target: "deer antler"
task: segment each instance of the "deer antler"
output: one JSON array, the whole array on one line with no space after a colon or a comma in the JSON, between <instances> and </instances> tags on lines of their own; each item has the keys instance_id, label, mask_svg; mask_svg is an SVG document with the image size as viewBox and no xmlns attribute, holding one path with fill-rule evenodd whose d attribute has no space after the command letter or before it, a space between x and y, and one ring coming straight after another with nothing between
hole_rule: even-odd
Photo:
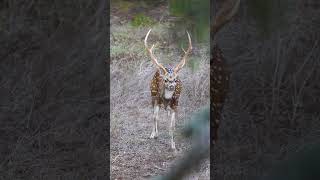
<instances>
[{"instance_id":1,"label":"deer antler","mask_svg":"<svg viewBox=\"0 0 320 180\"><path fill-rule=\"evenodd\" d=\"M217 14L216 18L214 18L212 23L211 30L213 33L213 38L216 33L226 24L229 22L236 13L238 11L240 3L240 0L226 0L223 5L222 8Z\"/></svg>"},{"instance_id":2,"label":"deer antler","mask_svg":"<svg viewBox=\"0 0 320 180\"><path fill-rule=\"evenodd\" d=\"M148 47L147 42L148 37L152 29L150 29L147 34L144 40L144 43L147 50L151 58L156 65L163 70L164 73L167 74L167 72L163 65L162 65L159 63L158 62L156 58L153 53L154 43L151 48Z\"/></svg>"},{"instance_id":3,"label":"deer antler","mask_svg":"<svg viewBox=\"0 0 320 180\"><path fill-rule=\"evenodd\" d=\"M187 30L187 33L189 42L189 46L186 52L182 47L183 52L184 50L184 55L181 61L176 67L174 70L174 74L176 75L182 68L185 64L186 59L187 57L190 53L192 49L192 44L190 34L188 32Z\"/></svg>"}]
</instances>

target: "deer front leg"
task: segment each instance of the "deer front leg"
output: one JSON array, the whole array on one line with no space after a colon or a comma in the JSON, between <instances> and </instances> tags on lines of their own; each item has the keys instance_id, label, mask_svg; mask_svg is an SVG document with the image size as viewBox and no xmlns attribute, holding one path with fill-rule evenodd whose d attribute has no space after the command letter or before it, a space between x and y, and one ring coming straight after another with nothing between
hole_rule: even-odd
<instances>
[{"instance_id":1,"label":"deer front leg","mask_svg":"<svg viewBox=\"0 0 320 180\"><path fill-rule=\"evenodd\" d=\"M170 127L169 131L170 129L171 143L171 149L173 149L176 153L176 149L174 139L175 122L175 113L176 115L175 111L172 111L171 116Z\"/></svg>"},{"instance_id":2,"label":"deer front leg","mask_svg":"<svg viewBox=\"0 0 320 180\"><path fill-rule=\"evenodd\" d=\"M154 106L153 118L154 122L153 123L152 132L150 136L150 138L156 138L158 137L158 133L157 122L158 118L159 106L157 105Z\"/></svg>"}]
</instances>

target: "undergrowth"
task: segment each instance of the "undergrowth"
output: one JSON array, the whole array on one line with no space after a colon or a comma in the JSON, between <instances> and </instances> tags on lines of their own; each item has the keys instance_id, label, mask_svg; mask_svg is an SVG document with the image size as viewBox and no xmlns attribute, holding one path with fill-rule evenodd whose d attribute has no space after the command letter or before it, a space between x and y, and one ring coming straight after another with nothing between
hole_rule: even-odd
<instances>
[{"instance_id":1,"label":"undergrowth","mask_svg":"<svg viewBox=\"0 0 320 180\"><path fill-rule=\"evenodd\" d=\"M135 27L144 26L148 26L152 25L156 23L151 17L147 16L142 13L138 13L140 14L135 15L132 20L131 23L131 25Z\"/></svg>"}]
</instances>

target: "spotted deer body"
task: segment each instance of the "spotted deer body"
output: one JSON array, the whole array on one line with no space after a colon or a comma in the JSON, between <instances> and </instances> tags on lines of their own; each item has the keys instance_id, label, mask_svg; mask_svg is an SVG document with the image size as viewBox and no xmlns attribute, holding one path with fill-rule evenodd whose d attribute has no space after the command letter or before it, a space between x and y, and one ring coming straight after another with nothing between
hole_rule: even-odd
<instances>
[{"instance_id":1,"label":"spotted deer body","mask_svg":"<svg viewBox=\"0 0 320 180\"><path fill-rule=\"evenodd\" d=\"M148 47L147 42L148 37L151 30L150 29L145 38L144 43L149 55L154 63L156 64L158 69L155 73L151 81L150 86L152 102L153 112L153 123L152 132L150 138L158 138L158 125L159 111L161 107L167 111L167 117L171 119L170 122L170 128L169 128L171 139L171 147L175 152L176 150L174 139L175 122L176 118L177 111L179 99L182 89L182 83L178 76L178 73L182 68L185 64L186 58L191 52L192 48L191 39L189 33L187 32L188 36L189 44L187 51L183 50L185 54L179 64L174 68L170 67L172 66L165 67L161 64L158 61L153 53L154 44L151 48Z\"/></svg>"},{"instance_id":2,"label":"spotted deer body","mask_svg":"<svg viewBox=\"0 0 320 180\"><path fill-rule=\"evenodd\" d=\"M230 73L228 69L228 67L225 61L225 59L221 50L216 44L213 49L212 56L212 58L210 62L211 72L211 78L211 85L211 110L213 113L213 122L211 122L213 127L213 133L214 141L217 141L218 137L218 130L224 103L229 89L229 85Z\"/></svg>"},{"instance_id":3,"label":"spotted deer body","mask_svg":"<svg viewBox=\"0 0 320 180\"><path fill-rule=\"evenodd\" d=\"M155 107L153 106L158 105L166 110L169 108L173 110L177 110L179 99L182 88L182 83L178 76L176 79L176 83L174 91L167 91L165 92L163 87L164 85L164 81L161 77L160 74L160 70L157 70L152 79L150 88L151 90L152 103L152 107Z\"/></svg>"},{"instance_id":4,"label":"spotted deer body","mask_svg":"<svg viewBox=\"0 0 320 180\"><path fill-rule=\"evenodd\" d=\"M215 36L223 26L229 22L236 13L239 7L240 0L225 0L221 10L217 14L217 15L213 20L211 28L211 44L214 44L213 48L211 49L210 70L211 68L210 77L211 75L210 82L211 86L210 90L211 98L211 112L213 112L213 116L211 124L213 127L213 142L216 142L218 139L218 130L222 114L224 103L229 89L230 73L227 63L222 51L217 44L213 43Z\"/></svg>"}]
</instances>

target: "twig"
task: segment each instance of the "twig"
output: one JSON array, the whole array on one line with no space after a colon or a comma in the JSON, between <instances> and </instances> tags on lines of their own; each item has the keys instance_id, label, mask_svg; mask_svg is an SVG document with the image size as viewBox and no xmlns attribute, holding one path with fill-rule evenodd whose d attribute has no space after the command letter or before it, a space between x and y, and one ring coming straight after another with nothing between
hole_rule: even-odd
<instances>
[{"instance_id":1,"label":"twig","mask_svg":"<svg viewBox=\"0 0 320 180\"><path fill-rule=\"evenodd\" d=\"M112 161L113 164L120 155L119 153Z\"/></svg>"},{"instance_id":2,"label":"twig","mask_svg":"<svg viewBox=\"0 0 320 180\"><path fill-rule=\"evenodd\" d=\"M158 165L154 165L155 168L159 169L164 171L165 169L162 168L157 166Z\"/></svg>"}]
</instances>

